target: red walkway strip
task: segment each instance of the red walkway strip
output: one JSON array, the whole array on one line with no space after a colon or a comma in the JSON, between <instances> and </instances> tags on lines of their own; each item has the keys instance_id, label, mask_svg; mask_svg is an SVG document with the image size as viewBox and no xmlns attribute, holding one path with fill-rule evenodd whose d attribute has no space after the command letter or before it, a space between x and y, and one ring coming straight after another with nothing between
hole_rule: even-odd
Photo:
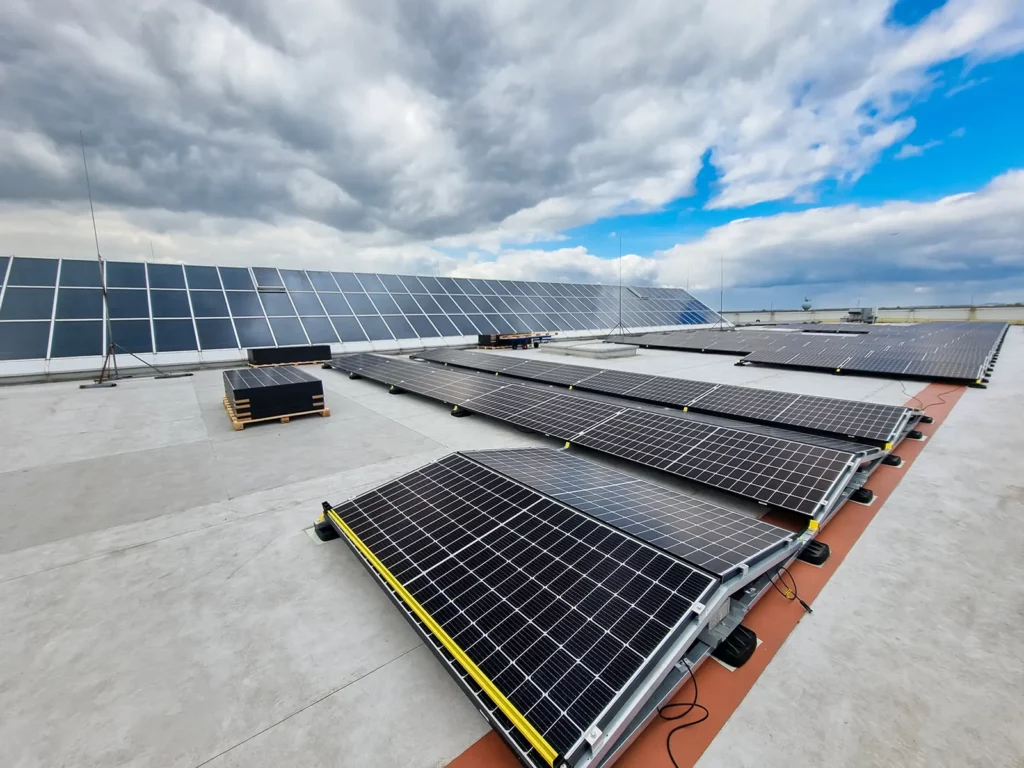
<instances>
[{"instance_id":1,"label":"red walkway strip","mask_svg":"<svg viewBox=\"0 0 1024 768\"><path fill-rule=\"evenodd\" d=\"M694 765L730 717L801 618L806 615L797 602L787 601L779 592L769 591L749 613L743 623L756 633L762 643L746 665L732 673L715 662L704 663L696 673L700 690L700 703L710 709L708 720L674 736L673 755L680 766ZM800 597L811 604L929 441L906 440L895 451L905 461L901 468L881 466L872 474L868 486L877 496L870 506L848 503L837 513L823 530L818 539L830 545L831 557L820 569L798 561L789 567L799 587ZM664 743L668 732L676 724L654 720L616 763L616 768L672 768ZM520 764L497 734L491 731L449 764L450 768L521 768ZM912 407L927 406L927 413L936 420L930 425L919 425L918 429L930 438L944 421L965 390L963 386L950 390L950 385L932 383L905 405ZM692 685L687 685L673 701L685 702L692 700ZM773 518L772 522L785 524L783 520Z\"/></svg>"}]
</instances>

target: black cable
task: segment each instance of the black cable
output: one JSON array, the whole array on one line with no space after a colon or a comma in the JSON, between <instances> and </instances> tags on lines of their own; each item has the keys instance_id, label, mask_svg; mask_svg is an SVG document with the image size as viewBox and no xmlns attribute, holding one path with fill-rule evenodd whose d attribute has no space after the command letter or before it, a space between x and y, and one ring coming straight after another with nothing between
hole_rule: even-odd
<instances>
[{"instance_id":1,"label":"black cable","mask_svg":"<svg viewBox=\"0 0 1024 768\"><path fill-rule=\"evenodd\" d=\"M809 614L814 612L807 603L799 597L796 581L786 566L781 565L775 574L785 587L785 590L781 589L774 578L771 581L774 588L788 600L796 600L804 609ZM787 575L792 583L791 587L783 578L783 572Z\"/></svg>"},{"instance_id":2,"label":"black cable","mask_svg":"<svg viewBox=\"0 0 1024 768\"><path fill-rule=\"evenodd\" d=\"M917 402L922 412L926 412L928 408L947 403L943 396L951 393L959 389L959 386L955 386L948 390L942 392L937 395L938 401L925 405L921 399L914 395L912 395L908 392L904 383L902 380L898 380L901 386L903 392L908 398Z\"/></svg>"},{"instance_id":3,"label":"black cable","mask_svg":"<svg viewBox=\"0 0 1024 768\"><path fill-rule=\"evenodd\" d=\"M689 702L672 703L658 708L658 715L660 719L671 722L683 719L693 711L698 710L703 712L698 719L685 722L675 726L668 733L666 737L666 747L670 760L675 768L680 768L674 757L671 746L671 739L675 733L703 722L709 718L709 710L698 702L698 685L692 668L684 655L681 660L685 666L694 688L693 700ZM664 714L673 707L686 707L681 713L673 715Z\"/></svg>"}]
</instances>

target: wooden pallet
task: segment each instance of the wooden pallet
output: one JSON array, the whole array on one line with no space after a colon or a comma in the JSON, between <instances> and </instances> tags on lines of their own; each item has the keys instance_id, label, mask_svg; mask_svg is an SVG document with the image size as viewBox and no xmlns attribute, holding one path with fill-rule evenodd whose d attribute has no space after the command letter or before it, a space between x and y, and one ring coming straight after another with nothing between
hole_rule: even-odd
<instances>
[{"instance_id":1,"label":"wooden pallet","mask_svg":"<svg viewBox=\"0 0 1024 768\"><path fill-rule=\"evenodd\" d=\"M235 431L241 431L248 424L270 421L278 421L283 424L289 423L292 417L317 414L324 418L330 416L330 411L327 407L277 416L253 419L244 411L236 412L228 398L224 397L222 401L231 421ZM248 400L239 400L238 404L240 409L248 406ZM322 395L314 399L314 405L319 397L322 406Z\"/></svg>"},{"instance_id":2,"label":"wooden pallet","mask_svg":"<svg viewBox=\"0 0 1024 768\"><path fill-rule=\"evenodd\" d=\"M252 368L277 367L312 365L320 365L331 361L329 360L316 360L314 361L309 361L289 363L265 364L255 364L249 363L247 367Z\"/></svg>"}]
</instances>

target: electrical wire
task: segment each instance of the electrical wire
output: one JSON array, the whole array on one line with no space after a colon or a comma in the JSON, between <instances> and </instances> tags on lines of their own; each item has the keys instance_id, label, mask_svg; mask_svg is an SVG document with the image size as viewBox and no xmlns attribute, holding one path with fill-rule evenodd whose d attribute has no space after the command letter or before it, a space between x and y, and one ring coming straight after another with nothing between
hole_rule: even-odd
<instances>
[{"instance_id":1,"label":"electrical wire","mask_svg":"<svg viewBox=\"0 0 1024 768\"><path fill-rule=\"evenodd\" d=\"M780 588L775 578L771 580L773 587L788 600L796 600L804 608L805 612L809 614L814 612L811 608L804 600L799 597L796 580L785 565L780 566L775 575L785 588L785 589ZM783 577L784 572L793 585L788 584Z\"/></svg>"},{"instance_id":2,"label":"electrical wire","mask_svg":"<svg viewBox=\"0 0 1024 768\"><path fill-rule=\"evenodd\" d=\"M910 394L906 388L905 384L902 380L898 380L901 386L902 391L906 397L917 402L921 411L926 412L928 408L938 405L944 405L948 403L943 396L959 390L961 386L955 386L936 395L937 401L925 405L921 399L915 395Z\"/></svg>"},{"instance_id":3,"label":"electrical wire","mask_svg":"<svg viewBox=\"0 0 1024 768\"><path fill-rule=\"evenodd\" d=\"M673 703L658 708L657 712L660 719L670 722L678 721L686 717L696 709L702 713L698 719L687 721L673 727L666 736L666 748L671 762L674 768L681 768L675 759L672 751L671 742L672 738L675 733L703 722L709 718L709 710L698 702L698 685L692 668L684 655L681 660L687 670L689 678L694 684L693 701ZM676 707L686 708L678 714L666 714L666 711Z\"/></svg>"}]
</instances>

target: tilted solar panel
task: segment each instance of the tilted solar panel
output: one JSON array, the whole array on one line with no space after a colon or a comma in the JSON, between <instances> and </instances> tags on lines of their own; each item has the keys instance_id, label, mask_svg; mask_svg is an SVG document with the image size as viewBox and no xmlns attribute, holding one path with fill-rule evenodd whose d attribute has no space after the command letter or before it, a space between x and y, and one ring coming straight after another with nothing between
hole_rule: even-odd
<instances>
[{"instance_id":1,"label":"tilted solar panel","mask_svg":"<svg viewBox=\"0 0 1024 768\"><path fill-rule=\"evenodd\" d=\"M382 364L373 354L335 359L335 366L456 405L461 409L495 417L529 429L655 467L704 484L807 515L815 515L829 508L858 468L878 451L828 438L793 433L773 427L743 424L704 415L648 409L613 403L585 393L561 392L553 388L518 382L508 384L508 378L453 371L393 358ZM488 393L456 402L452 395L454 388L467 379L479 381L481 388L494 387Z\"/></svg>"},{"instance_id":2,"label":"tilted solar panel","mask_svg":"<svg viewBox=\"0 0 1024 768\"><path fill-rule=\"evenodd\" d=\"M441 359L449 365L475 370L489 370L501 366L503 376L518 377L528 371L530 380L572 385L574 389L598 392L650 403L685 408L693 411L868 441L881 445L894 444L906 429L908 422L920 416L910 408L822 397L636 373L534 361L512 365L507 363L508 358L492 354L457 350L440 350L414 354L414 358L435 362Z\"/></svg>"},{"instance_id":3,"label":"tilted solar panel","mask_svg":"<svg viewBox=\"0 0 1024 768\"><path fill-rule=\"evenodd\" d=\"M850 455L834 450L687 421L661 418L658 414L630 410L575 437L575 443L662 469L692 480L810 516L818 513L831 493L835 492L850 471Z\"/></svg>"},{"instance_id":4,"label":"tilted solar panel","mask_svg":"<svg viewBox=\"0 0 1024 768\"><path fill-rule=\"evenodd\" d=\"M565 450L536 448L529 449L474 451L465 455L554 498L682 558L688 562L725 578L766 553L784 546L797 535L749 516L584 459Z\"/></svg>"},{"instance_id":5,"label":"tilted solar panel","mask_svg":"<svg viewBox=\"0 0 1024 768\"><path fill-rule=\"evenodd\" d=\"M658 654L695 619L694 604L706 600L718 583L714 577L455 453L330 510L330 519L455 658L548 763L580 749L585 735L621 701L630 682L650 672Z\"/></svg>"}]
</instances>

